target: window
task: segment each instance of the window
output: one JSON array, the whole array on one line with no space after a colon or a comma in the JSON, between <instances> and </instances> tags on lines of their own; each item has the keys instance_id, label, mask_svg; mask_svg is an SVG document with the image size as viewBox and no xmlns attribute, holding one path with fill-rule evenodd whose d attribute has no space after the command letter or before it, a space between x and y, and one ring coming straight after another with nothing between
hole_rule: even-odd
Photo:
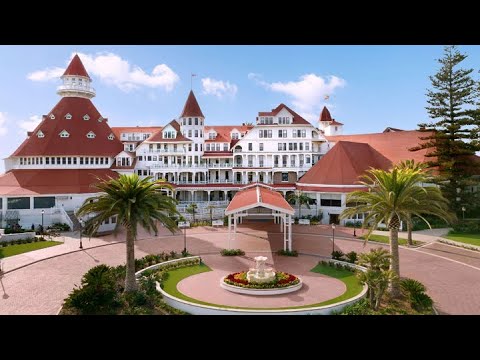
<instances>
[{"instance_id":1,"label":"window","mask_svg":"<svg viewBox=\"0 0 480 360\"><path fill-rule=\"evenodd\" d=\"M148 176L148 170L143 170L143 176Z\"/></svg>"},{"instance_id":2,"label":"window","mask_svg":"<svg viewBox=\"0 0 480 360\"><path fill-rule=\"evenodd\" d=\"M68 112L65 116L66 121L67 120L71 120L72 119L72 115L69 113Z\"/></svg>"},{"instance_id":3,"label":"window","mask_svg":"<svg viewBox=\"0 0 480 360\"><path fill-rule=\"evenodd\" d=\"M68 138L70 134L65 130L64 130L59 134L61 138Z\"/></svg>"},{"instance_id":4,"label":"window","mask_svg":"<svg viewBox=\"0 0 480 360\"><path fill-rule=\"evenodd\" d=\"M214 140L216 137L216 133L214 132L210 132L209 134L209 138L210 140Z\"/></svg>"},{"instance_id":5,"label":"window","mask_svg":"<svg viewBox=\"0 0 480 360\"><path fill-rule=\"evenodd\" d=\"M200 131L200 137L203 138L203 131Z\"/></svg>"},{"instance_id":6,"label":"window","mask_svg":"<svg viewBox=\"0 0 480 360\"><path fill-rule=\"evenodd\" d=\"M289 147L288 146L289 151L293 151L293 143L289 143L288 145Z\"/></svg>"},{"instance_id":7,"label":"window","mask_svg":"<svg viewBox=\"0 0 480 360\"><path fill-rule=\"evenodd\" d=\"M115 135L111 134L108 136L108 140L114 140L114 136Z\"/></svg>"},{"instance_id":8,"label":"window","mask_svg":"<svg viewBox=\"0 0 480 360\"><path fill-rule=\"evenodd\" d=\"M192 125L192 118L189 118L188 121L188 125Z\"/></svg>"},{"instance_id":9,"label":"window","mask_svg":"<svg viewBox=\"0 0 480 360\"><path fill-rule=\"evenodd\" d=\"M303 143L299 143L299 150L302 151L303 151Z\"/></svg>"},{"instance_id":10,"label":"window","mask_svg":"<svg viewBox=\"0 0 480 360\"><path fill-rule=\"evenodd\" d=\"M186 118L183 118L182 124L185 125L187 125L187 122Z\"/></svg>"},{"instance_id":11,"label":"window","mask_svg":"<svg viewBox=\"0 0 480 360\"><path fill-rule=\"evenodd\" d=\"M35 209L50 208L55 207L55 197L34 197L34 207Z\"/></svg>"},{"instance_id":12,"label":"window","mask_svg":"<svg viewBox=\"0 0 480 360\"><path fill-rule=\"evenodd\" d=\"M101 116L98 118L98 122L102 122L103 120L103 118Z\"/></svg>"},{"instance_id":13,"label":"window","mask_svg":"<svg viewBox=\"0 0 480 360\"><path fill-rule=\"evenodd\" d=\"M203 151L203 144L200 144L200 151Z\"/></svg>"},{"instance_id":14,"label":"window","mask_svg":"<svg viewBox=\"0 0 480 360\"><path fill-rule=\"evenodd\" d=\"M310 156L306 156L305 159L306 159L306 163L309 164L310 164Z\"/></svg>"},{"instance_id":15,"label":"window","mask_svg":"<svg viewBox=\"0 0 480 360\"><path fill-rule=\"evenodd\" d=\"M153 156L152 159L152 161L157 161L157 156Z\"/></svg>"},{"instance_id":16,"label":"window","mask_svg":"<svg viewBox=\"0 0 480 360\"><path fill-rule=\"evenodd\" d=\"M90 157L90 164L93 165L94 163L94 157Z\"/></svg>"},{"instance_id":17,"label":"window","mask_svg":"<svg viewBox=\"0 0 480 360\"><path fill-rule=\"evenodd\" d=\"M200 125L203 126L203 121L204 120L200 119Z\"/></svg>"},{"instance_id":18,"label":"window","mask_svg":"<svg viewBox=\"0 0 480 360\"><path fill-rule=\"evenodd\" d=\"M188 137L191 138L192 136L192 130L188 130Z\"/></svg>"},{"instance_id":19,"label":"window","mask_svg":"<svg viewBox=\"0 0 480 360\"><path fill-rule=\"evenodd\" d=\"M248 143L248 150L251 151L253 150L253 144L252 143Z\"/></svg>"},{"instance_id":20,"label":"window","mask_svg":"<svg viewBox=\"0 0 480 360\"><path fill-rule=\"evenodd\" d=\"M163 134L163 138L166 139L173 139L177 136L176 135L174 131L164 131ZM192 134L188 135L191 136L191 135Z\"/></svg>"},{"instance_id":21,"label":"window","mask_svg":"<svg viewBox=\"0 0 480 360\"><path fill-rule=\"evenodd\" d=\"M309 147L310 149L309 144L308 142L306 143L305 144L305 150L308 151L309 151Z\"/></svg>"},{"instance_id":22,"label":"window","mask_svg":"<svg viewBox=\"0 0 480 360\"><path fill-rule=\"evenodd\" d=\"M143 140L145 140L151 135L148 133L144 133L143 136Z\"/></svg>"},{"instance_id":23,"label":"window","mask_svg":"<svg viewBox=\"0 0 480 360\"><path fill-rule=\"evenodd\" d=\"M86 113L83 117L83 121L84 120L86 121L90 119L89 115L87 114Z\"/></svg>"},{"instance_id":24,"label":"window","mask_svg":"<svg viewBox=\"0 0 480 360\"><path fill-rule=\"evenodd\" d=\"M272 130L260 130L259 133L259 137L262 138L272 138Z\"/></svg>"},{"instance_id":25,"label":"window","mask_svg":"<svg viewBox=\"0 0 480 360\"><path fill-rule=\"evenodd\" d=\"M57 162L56 160L57 165L60 165L61 163L61 158L59 157L57 157Z\"/></svg>"},{"instance_id":26,"label":"window","mask_svg":"<svg viewBox=\"0 0 480 360\"><path fill-rule=\"evenodd\" d=\"M7 209L30 209L30 198L28 197L18 197L14 198L7 198Z\"/></svg>"},{"instance_id":27,"label":"window","mask_svg":"<svg viewBox=\"0 0 480 360\"><path fill-rule=\"evenodd\" d=\"M62 157L62 165L65 165L66 163L66 157Z\"/></svg>"},{"instance_id":28,"label":"window","mask_svg":"<svg viewBox=\"0 0 480 360\"><path fill-rule=\"evenodd\" d=\"M49 165L50 161L49 163L50 158L48 157L46 157L45 160L45 164L48 165ZM21 164L22 166L22 162L21 160ZM22 158L21 159L22 161Z\"/></svg>"},{"instance_id":29,"label":"window","mask_svg":"<svg viewBox=\"0 0 480 360\"><path fill-rule=\"evenodd\" d=\"M188 144L188 151L191 152L192 150L192 144L190 144L192 143Z\"/></svg>"},{"instance_id":30,"label":"window","mask_svg":"<svg viewBox=\"0 0 480 360\"><path fill-rule=\"evenodd\" d=\"M82 165L84 164L84 160L83 159L85 158L81 157L80 156L79 164Z\"/></svg>"},{"instance_id":31,"label":"window","mask_svg":"<svg viewBox=\"0 0 480 360\"><path fill-rule=\"evenodd\" d=\"M287 130L278 130L278 137L281 138L286 138L287 136Z\"/></svg>"},{"instance_id":32,"label":"window","mask_svg":"<svg viewBox=\"0 0 480 360\"><path fill-rule=\"evenodd\" d=\"M207 143L205 149L205 151L210 151L210 144Z\"/></svg>"},{"instance_id":33,"label":"window","mask_svg":"<svg viewBox=\"0 0 480 360\"><path fill-rule=\"evenodd\" d=\"M139 161L143 161L143 156L139 156L138 159Z\"/></svg>"},{"instance_id":34,"label":"window","mask_svg":"<svg viewBox=\"0 0 480 360\"><path fill-rule=\"evenodd\" d=\"M195 151L198 151L198 145L199 144L195 143Z\"/></svg>"},{"instance_id":35,"label":"window","mask_svg":"<svg viewBox=\"0 0 480 360\"><path fill-rule=\"evenodd\" d=\"M147 156L147 161L152 161L152 157L151 156Z\"/></svg>"},{"instance_id":36,"label":"window","mask_svg":"<svg viewBox=\"0 0 480 360\"><path fill-rule=\"evenodd\" d=\"M111 223L113 224L116 223L116 217L112 217L111 219Z\"/></svg>"},{"instance_id":37,"label":"window","mask_svg":"<svg viewBox=\"0 0 480 360\"><path fill-rule=\"evenodd\" d=\"M293 150L296 151L297 151L297 143L293 143Z\"/></svg>"},{"instance_id":38,"label":"window","mask_svg":"<svg viewBox=\"0 0 480 360\"><path fill-rule=\"evenodd\" d=\"M195 130L194 135L194 137L199 137L198 130Z\"/></svg>"},{"instance_id":39,"label":"window","mask_svg":"<svg viewBox=\"0 0 480 360\"><path fill-rule=\"evenodd\" d=\"M259 151L263 151L264 149L264 145L263 147L264 144L263 143L259 143Z\"/></svg>"},{"instance_id":40,"label":"window","mask_svg":"<svg viewBox=\"0 0 480 360\"><path fill-rule=\"evenodd\" d=\"M142 170L137 170L138 175L141 176L142 174Z\"/></svg>"},{"instance_id":41,"label":"window","mask_svg":"<svg viewBox=\"0 0 480 360\"><path fill-rule=\"evenodd\" d=\"M288 182L288 173L282 173L282 182Z\"/></svg>"},{"instance_id":42,"label":"window","mask_svg":"<svg viewBox=\"0 0 480 360\"><path fill-rule=\"evenodd\" d=\"M194 124L197 125L198 125L198 118L193 119L195 120Z\"/></svg>"},{"instance_id":43,"label":"window","mask_svg":"<svg viewBox=\"0 0 480 360\"><path fill-rule=\"evenodd\" d=\"M232 133L231 138L234 140L238 140L239 138L239 134L235 132L236 133Z\"/></svg>"},{"instance_id":44,"label":"window","mask_svg":"<svg viewBox=\"0 0 480 360\"><path fill-rule=\"evenodd\" d=\"M323 199L322 197L321 202L321 206L336 207L341 207L341 200L333 199Z\"/></svg>"},{"instance_id":45,"label":"window","mask_svg":"<svg viewBox=\"0 0 480 360\"><path fill-rule=\"evenodd\" d=\"M228 147L228 143L224 143L223 146L223 151L228 151L229 150Z\"/></svg>"},{"instance_id":46,"label":"window","mask_svg":"<svg viewBox=\"0 0 480 360\"><path fill-rule=\"evenodd\" d=\"M281 151L286 151L287 147L286 149L286 143L278 143L278 150Z\"/></svg>"},{"instance_id":47,"label":"window","mask_svg":"<svg viewBox=\"0 0 480 360\"><path fill-rule=\"evenodd\" d=\"M100 159L100 165L103 165L104 161L104 159L102 156Z\"/></svg>"},{"instance_id":48,"label":"window","mask_svg":"<svg viewBox=\"0 0 480 360\"><path fill-rule=\"evenodd\" d=\"M68 157L67 160L67 164L71 165L71 161L72 163L71 157Z\"/></svg>"},{"instance_id":49,"label":"window","mask_svg":"<svg viewBox=\"0 0 480 360\"><path fill-rule=\"evenodd\" d=\"M110 218L106 218L108 219L105 219L104 224L109 224L110 222Z\"/></svg>"},{"instance_id":50,"label":"window","mask_svg":"<svg viewBox=\"0 0 480 360\"><path fill-rule=\"evenodd\" d=\"M91 130L86 136L88 137L86 138L92 139L96 137L95 132L94 134Z\"/></svg>"},{"instance_id":51,"label":"window","mask_svg":"<svg viewBox=\"0 0 480 360\"><path fill-rule=\"evenodd\" d=\"M45 135L44 134L40 129L37 133L37 137L40 138L44 138Z\"/></svg>"},{"instance_id":52,"label":"window","mask_svg":"<svg viewBox=\"0 0 480 360\"><path fill-rule=\"evenodd\" d=\"M216 151L220 151L221 150L221 146L220 143L217 143L216 146Z\"/></svg>"},{"instance_id":53,"label":"window","mask_svg":"<svg viewBox=\"0 0 480 360\"><path fill-rule=\"evenodd\" d=\"M338 131L338 126L335 126L335 131Z\"/></svg>"},{"instance_id":54,"label":"window","mask_svg":"<svg viewBox=\"0 0 480 360\"><path fill-rule=\"evenodd\" d=\"M279 117L278 119L278 123L281 124L290 124L290 118L288 117Z\"/></svg>"},{"instance_id":55,"label":"window","mask_svg":"<svg viewBox=\"0 0 480 360\"><path fill-rule=\"evenodd\" d=\"M50 116L50 120L51 118L52 120L56 118L55 117L54 114L51 114Z\"/></svg>"}]
</instances>

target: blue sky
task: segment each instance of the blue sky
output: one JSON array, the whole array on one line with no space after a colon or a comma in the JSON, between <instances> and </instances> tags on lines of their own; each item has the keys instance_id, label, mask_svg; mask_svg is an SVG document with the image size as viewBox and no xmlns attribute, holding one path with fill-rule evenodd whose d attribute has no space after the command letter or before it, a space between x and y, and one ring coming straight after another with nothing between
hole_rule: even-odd
<instances>
[{"instance_id":1,"label":"blue sky","mask_svg":"<svg viewBox=\"0 0 480 360\"><path fill-rule=\"evenodd\" d=\"M181 46L69 46L0 46L0 159L9 156L25 137L27 130L35 126L41 115L48 113L59 100L56 90L61 81L55 77L64 69L75 52L79 53L92 78L97 95L93 100L101 114L109 119L110 126L145 125L163 125L180 114L190 87L191 72L197 74L193 81L193 88L209 125L232 124L254 121L258 111L268 111L282 102L288 105L311 121L316 121L323 106L328 106L334 118L344 124L344 134L378 132L389 126L413 130L418 123L427 120L425 91L430 85L428 76L434 74L439 67L434 60L442 56L442 46ZM480 46L461 46L460 50L469 54L464 66L480 68Z\"/></svg>"}]
</instances>

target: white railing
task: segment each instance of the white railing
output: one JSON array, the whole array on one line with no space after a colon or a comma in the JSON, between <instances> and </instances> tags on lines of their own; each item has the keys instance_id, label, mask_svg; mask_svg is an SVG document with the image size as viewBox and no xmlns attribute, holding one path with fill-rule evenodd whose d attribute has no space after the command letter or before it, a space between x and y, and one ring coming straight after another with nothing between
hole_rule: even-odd
<instances>
[{"instance_id":1,"label":"white railing","mask_svg":"<svg viewBox=\"0 0 480 360\"><path fill-rule=\"evenodd\" d=\"M68 214L66 212L63 207L58 207L59 211L63 218L64 222L68 224L69 225L71 230L75 229L74 228L74 225Z\"/></svg>"},{"instance_id":2,"label":"white railing","mask_svg":"<svg viewBox=\"0 0 480 360\"><path fill-rule=\"evenodd\" d=\"M174 181L174 184L184 185L185 184L206 184L210 182L204 181L186 180L177 180L179 181Z\"/></svg>"},{"instance_id":3,"label":"white railing","mask_svg":"<svg viewBox=\"0 0 480 360\"><path fill-rule=\"evenodd\" d=\"M219 180L215 179L211 179L206 183L211 184L232 184L233 182L232 180L218 179Z\"/></svg>"},{"instance_id":4,"label":"white railing","mask_svg":"<svg viewBox=\"0 0 480 360\"><path fill-rule=\"evenodd\" d=\"M145 150L143 150L142 154L147 154L172 153L186 153L186 150L182 148L183 149L155 149L149 150L151 149Z\"/></svg>"},{"instance_id":5,"label":"white railing","mask_svg":"<svg viewBox=\"0 0 480 360\"><path fill-rule=\"evenodd\" d=\"M225 163L223 164L208 164L207 167L210 168L230 168L234 165L230 163Z\"/></svg>"},{"instance_id":6,"label":"white railing","mask_svg":"<svg viewBox=\"0 0 480 360\"><path fill-rule=\"evenodd\" d=\"M157 163L149 165L148 166L152 169L157 168L161 168L180 169L207 169L207 166L204 164L168 164Z\"/></svg>"},{"instance_id":7,"label":"white railing","mask_svg":"<svg viewBox=\"0 0 480 360\"><path fill-rule=\"evenodd\" d=\"M95 90L93 87L89 86L70 85L61 85L57 87L57 91L71 90L78 91L78 90L88 92L92 94L95 94Z\"/></svg>"},{"instance_id":8,"label":"white railing","mask_svg":"<svg viewBox=\"0 0 480 360\"><path fill-rule=\"evenodd\" d=\"M204 207L213 206L224 207L228 206L229 202L228 200L223 200L225 201L179 201L177 206L187 206L193 203L197 204L198 207Z\"/></svg>"}]
</instances>

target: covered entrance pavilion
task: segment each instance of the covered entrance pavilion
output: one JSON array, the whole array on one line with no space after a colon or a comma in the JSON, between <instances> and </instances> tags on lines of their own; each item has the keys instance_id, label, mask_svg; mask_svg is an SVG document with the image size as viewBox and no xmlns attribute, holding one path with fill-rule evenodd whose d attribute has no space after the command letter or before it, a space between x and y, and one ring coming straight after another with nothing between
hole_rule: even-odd
<instances>
[{"instance_id":1,"label":"covered entrance pavilion","mask_svg":"<svg viewBox=\"0 0 480 360\"><path fill-rule=\"evenodd\" d=\"M244 218L258 218L273 217L274 222L280 225L280 229L283 234L284 242L284 250L292 250L292 217L294 214L294 210L281 194L273 190L272 188L262 184L258 184L249 186L236 193L225 211L225 215L228 216L229 242L229 248L233 232L233 240L236 237L237 225Z\"/></svg>"}]
</instances>

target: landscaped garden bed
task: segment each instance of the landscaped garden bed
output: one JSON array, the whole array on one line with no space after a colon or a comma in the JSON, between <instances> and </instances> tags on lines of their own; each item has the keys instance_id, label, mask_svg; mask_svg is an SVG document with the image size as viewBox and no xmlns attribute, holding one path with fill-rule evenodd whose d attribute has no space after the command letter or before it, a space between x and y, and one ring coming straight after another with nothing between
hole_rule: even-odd
<instances>
[{"instance_id":1,"label":"landscaped garden bed","mask_svg":"<svg viewBox=\"0 0 480 360\"><path fill-rule=\"evenodd\" d=\"M231 285L244 288L257 289L267 289L282 288L292 286L297 284L300 282L299 278L294 275L283 272L276 272L274 280L272 282L264 283L257 283L248 281L247 276L247 271L242 271L244 272L239 272L230 274L225 277L224 280L225 283Z\"/></svg>"},{"instance_id":2,"label":"landscaped garden bed","mask_svg":"<svg viewBox=\"0 0 480 360\"><path fill-rule=\"evenodd\" d=\"M48 241L42 237L36 237L34 238L27 239L8 241L10 242L0 242L0 258L4 258L28 252L41 249L58 245L62 244L62 242L54 241Z\"/></svg>"}]
</instances>

